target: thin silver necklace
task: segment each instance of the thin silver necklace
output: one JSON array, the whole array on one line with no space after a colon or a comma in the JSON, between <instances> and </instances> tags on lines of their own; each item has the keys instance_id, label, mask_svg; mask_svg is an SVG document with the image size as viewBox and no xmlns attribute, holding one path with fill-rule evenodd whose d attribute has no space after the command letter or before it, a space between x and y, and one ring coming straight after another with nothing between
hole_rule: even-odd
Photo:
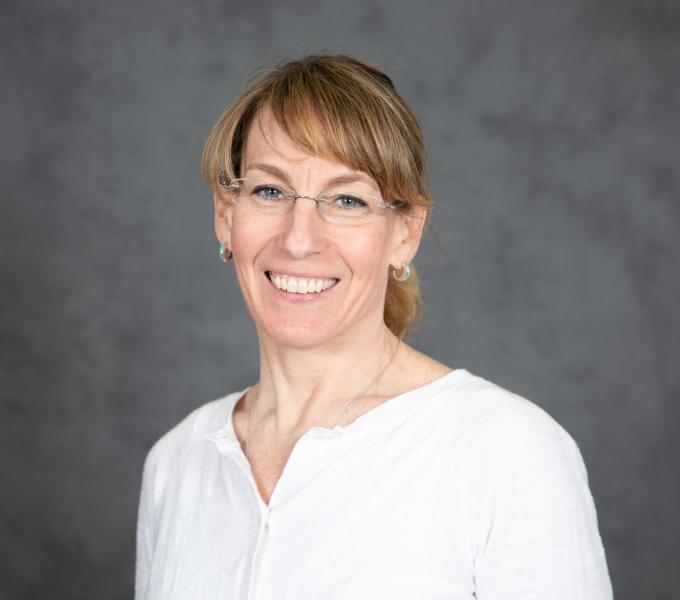
<instances>
[{"instance_id":1,"label":"thin silver necklace","mask_svg":"<svg viewBox=\"0 0 680 600\"><path fill-rule=\"evenodd\" d=\"M401 340L399 337L397 343L388 361L380 372L372 379L368 385L352 398L342 411L335 427L341 426L342 421L349 408L355 401L366 393L384 374L393 361L400 346ZM248 448L251 434L252 417L249 415L247 433L247 438L242 451L247 455L245 450Z\"/></svg>"},{"instance_id":2,"label":"thin silver necklace","mask_svg":"<svg viewBox=\"0 0 680 600\"><path fill-rule=\"evenodd\" d=\"M345 407L341 414L335 427L339 427L347 411L353 402L363 395L380 379L387 369L391 364L396 354L401 342L399 337L394 350L389 360L383 368L378 374L359 394L355 395Z\"/></svg>"}]
</instances>

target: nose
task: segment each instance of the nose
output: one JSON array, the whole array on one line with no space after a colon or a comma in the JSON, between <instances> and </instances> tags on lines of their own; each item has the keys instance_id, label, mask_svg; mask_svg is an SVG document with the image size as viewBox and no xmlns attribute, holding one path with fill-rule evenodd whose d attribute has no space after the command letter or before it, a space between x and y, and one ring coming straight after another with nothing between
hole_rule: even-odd
<instances>
[{"instance_id":1,"label":"nose","mask_svg":"<svg viewBox=\"0 0 680 600\"><path fill-rule=\"evenodd\" d=\"M285 250L295 259L302 259L321 250L323 242L322 232L323 222L319 214L316 201L306 196L300 196L295 200L292 210L284 217L280 239L280 246Z\"/></svg>"}]
</instances>

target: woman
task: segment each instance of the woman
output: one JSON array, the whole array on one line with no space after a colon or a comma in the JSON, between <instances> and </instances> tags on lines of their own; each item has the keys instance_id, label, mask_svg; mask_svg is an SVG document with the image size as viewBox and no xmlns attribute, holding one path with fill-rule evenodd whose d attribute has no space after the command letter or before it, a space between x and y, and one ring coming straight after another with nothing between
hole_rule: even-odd
<instances>
[{"instance_id":1,"label":"woman","mask_svg":"<svg viewBox=\"0 0 680 600\"><path fill-rule=\"evenodd\" d=\"M460 368L455 370L415 350L402 341L418 317L421 300L413 261L432 205L424 179L424 143L415 119L384 72L343 55L321 55L290 62L255 79L218 120L203 151L202 173L214 191L215 227L222 259L232 265L256 328L261 352L258 383L200 407L155 444L145 464L139 515L136 596L137 600L258 599L598 599L612 598L606 563L582 458L572 438L538 406Z\"/></svg>"}]
</instances>

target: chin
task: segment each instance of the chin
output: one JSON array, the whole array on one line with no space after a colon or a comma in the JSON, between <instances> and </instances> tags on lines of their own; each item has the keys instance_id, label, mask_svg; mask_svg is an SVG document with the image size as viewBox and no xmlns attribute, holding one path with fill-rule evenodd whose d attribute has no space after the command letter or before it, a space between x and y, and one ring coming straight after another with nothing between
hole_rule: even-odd
<instances>
[{"instance_id":1,"label":"chin","mask_svg":"<svg viewBox=\"0 0 680 600\"><path fill-rule=\"evenodd\" d=\"M276 343L285 346L300 349L312 348L320 345L332 338L336 332L328 327L328 323L308 322L294 321L271 323L267 326L262 328L266 335Z\"/></svg>"}]
</instances>

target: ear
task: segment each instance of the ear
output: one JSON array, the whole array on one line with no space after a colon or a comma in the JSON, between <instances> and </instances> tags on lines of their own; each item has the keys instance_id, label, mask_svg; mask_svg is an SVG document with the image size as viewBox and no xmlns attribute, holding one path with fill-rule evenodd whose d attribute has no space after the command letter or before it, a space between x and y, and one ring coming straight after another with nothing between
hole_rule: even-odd
<instances>
[{"instance_id":1,"label":"ear","mask_svg":"<svg viewBox=\"0 0 680 600\"><path fill-rule=\"evenodd\" d=\"M231 236L233 205L217 192L213 192L214 218L215 232L217 239L220 244L224 243L231 249Z\"/></svg>"},{"instance_id":2,"label":"ear","mask_svg":"<svg viewBox=\"0 0 680 600\"><path fill-rule=\"evenodd\" d=\"M411 262L417 253L423 233L427 215L426 209L416 205L409 214L398 213L395 229L395 239L396 241L390 264L397 269L401 268L404 262Z\"/></svg>"}]
</instances>

